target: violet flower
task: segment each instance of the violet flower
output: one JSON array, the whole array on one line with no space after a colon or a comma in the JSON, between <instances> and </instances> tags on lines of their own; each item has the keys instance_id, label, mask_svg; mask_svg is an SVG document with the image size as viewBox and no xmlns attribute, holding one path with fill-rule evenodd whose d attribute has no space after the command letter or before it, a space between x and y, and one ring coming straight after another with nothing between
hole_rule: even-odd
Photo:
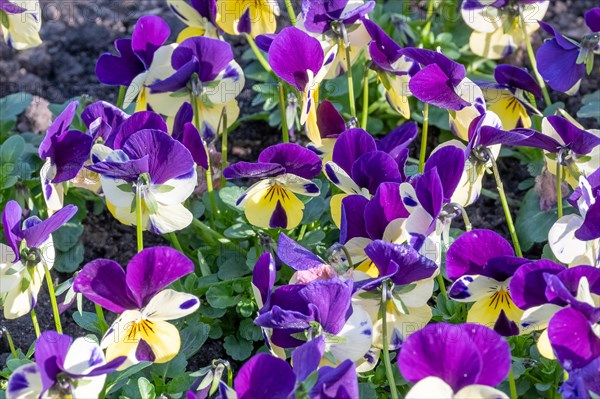
<instances>
[{"instance_id":1,"label":"violet flower","mask_svg":"<svg viewBox=\"0 0 600 399\"><path fill-rule=\"evenodd\" d=\"M119 357L107 362L99 345L87 338L78 338L74 341L68 336L49 331L41 334L35 345L35 363L22 365L13 372L8 382L6 393L7 399L48 397L63 397L86 398L98 397L103 389L107 374L111 373L121 366L126 359L125 357Z\"/></svg>"}]
</instances>

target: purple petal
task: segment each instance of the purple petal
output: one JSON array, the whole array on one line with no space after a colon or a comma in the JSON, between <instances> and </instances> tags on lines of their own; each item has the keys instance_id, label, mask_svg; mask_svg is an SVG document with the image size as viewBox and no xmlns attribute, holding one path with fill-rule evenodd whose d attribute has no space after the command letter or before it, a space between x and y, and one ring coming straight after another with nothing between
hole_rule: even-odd
<instances>
[{"instance_id":1,"label":"purple petal","mask_svg":"<svg viewBox=\"0 0 600 399\"><path fill-rule=\"evenodd\" d=\"M318 40L297 28L293 27L286 27L275 38L270 46L268 55L269 63L276 75L291 85L302 91L308 82L308 76L307 71L311 71L315 77L323 65L324 57L323 50Z\"/></svg>"},{"instance_id":2,"label":"purple petal","mask_svg":"<svg viewBox=\"0 0 600 399\"><path fill-rule=\"evenodd\" d=\"M409 85L409 89L414 96L423 102L436 106L440 108L458 111L472 104L460 97L455 91L452 83L449 78L437 64L431 64L424 68L411 78Z\"/></svg>"},{"instance_id":3,"label":"purple petal","mask_svg":"<svg viewBox=\"0 0 600 399\"><path fill-rule=\"evenodd\" d=\"M175 116L171 136L180 142L183 134L185 125L189 123L193 122L193 108L189 102L185 102L180 108Z\"/></svg>"},{"instance_id":4,"label":"purple petal","mask_svg":"<svg viewBox=\"0 0 600 399\"><path fill-rule=\"evenodd\" d=\"M9 14L19 14L23 13L28 10L27 9L19 6L10 2L10 0L0 0L0 10L2 10Z\"/></svg>"},{"instance_id":5,"label":"purple petal","mask_svg":"<svg viewBox=\"0 0 600 399\"><path fill-rule=\"evenodd\" d=\"M240 369L234 381L234 386L238 399L279 398L286 398L293 393L295 385L296 377L288 363L280 359L265 353L261 353L256 355L246 362Z\"/></svg>"},{"instance_id":6,"label":"purple petal","mask_svg":"<svg viewBox=\"0 0 600 399\"><path fill-rule=\"evenodd\" d=\"M304 0L302 3L302 13L304 17L304 25L307 31L320 34L324 33L330 29L330 24L333 18L339 18L348 2L348 0L330 0L326 1L318 0Z\"/></svg>"},{"instance_id":7,"label":"purple petal","mask_svg":"<svg viewBox=\"0 0 600 399\"><path fill-rule=\"evenodd\" d=\"M494 331L504 337L516 336L519 335L519 327L516 322L508 318L504 310L501 310L495 323L493 327Z\"/></svg>"},{"instance_id":8,"label":"purple petal","mask_svg":"<svg viewBox=\"0 0 600 399\"><path fill-rule=\"evenodd\" d=\"M116 128L114 131L106 141L107 146L113 149L121 149L126 141L135 133L141 130L148 129L153 129L165 132L169 131L164 120L160 115L150 111L142 111L134 114Z\"/></svg>"},{"instance_id":9,"label":"purple petal","mask_svg":"<svg viewBox=\"0 0 600 399\"><path fill-rule=\"evenodd\" d=\"M300 297L304 299L315 311L314 316L316 320L320 323L324 331L330 334L336 334L340 332L346 322L348 313L351 308L352 285L352 279L345 282L336 279L328 280L315 280L304 287L299 293Z\"/></svg>"},{"instance_id":10,"label":"purple petal","mask_svg":"<svg viewBox=\"0 0 600 399\"><path fill-rule=\"evenodd\" d=\"M407 122L398 127L386 135L380 140L377 143L377 149L386 152L396 159L401 151L407 148L414 140L417 136L418 132L418 127L416 123L412 122Z\"/></svg>"},{"instance_id":11,"label":"purple petal","mask_svg":"<svg viewBox=\"0 0 600 399\"><path fill-rule=\"evenodd\" d=\"M562 48L566 50L576 49L578 46L570 40L566 38L556 29L553 26L542 21L538 21L539 25L549 34L553 36L556 43Z\"/></svg>"},{"instance_id":12,"label":"purple petal","mask_svg":"<svg viewBox=\"0 0 600 399\"><path fill-rule=\"evenodd\" d=\"M321 266L326 263L322 259L317 256L283 233L281 233L279 237L277 248L277 255L283 262L295 270L299 271L302 270L307 270Z\"/></svg>"},{"instance_id":13,"label":"purple petal","mask_svg":"<svg viewBox=\"0 0 600 399\"><path fill-rule=\"evenodd\" d=\"M564 269L559 273L551 273L553 274L557 274L557 279L551 279L549 275L545 276L546 281L550 285L546 291L547 300L554 301L557 299L561 299L565 301L574 299L578 292L579 285L582 278L586 278L589 284L590 292L597 295L600 295L600 269L592 266L582 265ZM553 280L551 285L548 280Z\"/></svg>"},{"instance_id":14,"label":"purple petal","mask_svg":"<svg viewBox=\"0 0 600 399\"><path fill-rule=\"evenodd\" d=\"M464 275L484 275L484 267L490 259L502 256L514 256L514 252L511 244L498 234L489 230L478 230L478 229L463 234L451 245L447 252L446 259L446 269L448 276L451 280L455 280Z\"/></svg>"},{"instance_id":15,"label":"purple petal","mask_svg":"<svg viewBox=\"0 0 600 399\"><path fill-rule=\"evenodd\" d=\"M279 308L274 313L272 309L271 315L265 314L264 319L270 323L278 323L282 324L292 322L296 323L294 328L273 329L271 340L274 344L283 348L293 348L302 345L303 341L293 337L292 334L298 333L303 331L309 326L309 322L314 320L312 313L304 299L298 293L306 286L302 285L288 285L279 287L273 291L271 298L271 304L273 309ZM255 324L259 325L263 314L255 320ZM287 322L283 319L288 318Z\"/></svg>"},{"instance_id":16,"label":"purple petal","mask_svg":"<svg viewBox=\"0 0 600 399\"><path fill-rule=\"evenodd\" d=\"M214 22L216 17L217 11L217 6L216 1L212 0L191 0L191 4L194 9L202 16L212 22Z\"/></svg>"},{"instance_id":17,"label":"purple petal","mask_svg":"<svg viewBox=\"0 0 600 399\"><path fill-rule=\"evenodd\" d=\"M566 119L560 116L551 116L546 119L552 126L563 140L566 146L570 148L574 152L579 155L584 155L588 154L596 147L600 145L600 137L579 128Z\"/></svg>"},{"instance_id":18,"label":"purple petal","mask_svg":"<svg viewBox=\"0 0 600 399\"><path fill-rule=\"evenodd\" d=\"M504 281L510 277L523 265L529 262L529 260L514 256L499 256L488 260L490 261L484 266L483 275L493 278L498 281Z\"/></svg>"},{"instance_id":19,"label":"purple petal","mask_svg":"<svg viewBox=\"0 0 600 399\"><path fill-rule=\"evenodd\" d=\"M524 310L548 303L545 293L546 283L544 278L544 274L558 274L566 268L550 260L543 259L525 264L518 269L511 280L509 288L512 299L516 306Z\"/></svg>"},{"instance_id":20,"label":"purple petal","mask_svg":"<svg viewBox=\"0 0 600 399\"><path fill-rule=\"evenodd\" d=\"M156 360L156 356L150 346L144 339L140 339L137 347L135 353L135 357L138 361L143 362L153 362Z\"/></svg>"},{"instance_id":21,"label":"purple petal","mask_svg":"<svg viewBox=\"0 0 600 399\"><path fill-rule=\"evenodd\" d=\"M361 195L349 195L342 200L341 224L340 231L340 243L344 244L353 238L358 237L368 238L369 236L366 229L364 214L366 206L369 200Z\"/></svg>"},{"instance_id":22,"label":"purple petal","mask_svg":"<svg viewBox=\"0 0 600 399\"><path fill-rule=\"evenodd\" d=\"M451 60L444 55L438 52L430 50L415 48L406 48L402 50L402 54L425 66L429 66L434 64L438 66L442 75L444 75L451 85L448 87L454 87L462 81L466 75L466 70L463 65Z\"/></svg>"},{"instance_id":23,"label":"purple petal","mask_svg":"<svg viewBox=\"0 0 600 399\"><path fill-rule=\"evenodd\" d=\"M107 161L97 162L92 165L85 167L88 169L103 176L114 179L121 179L129 182L133 182L137 180L141 174L148 173L149 169L148 162L148 156L145 156L139 159L114 161Z\"/></svg>"},{"instance_id":24,"label":"purple petal","mask_svg":"<svg viewBox=\"0 0 600 399\"><path fill-rule=\"evenodd\" d=\"M113 261L105 259L97 259L85 265L79 274L75 277L74 284L74 290L81 293L91 301L115 313L123 313L125 310L138 309L139 307L132 295L127 285L125 271L119 264Z\"/></svg>"},{"instance_id":25,"label":"purple petal","mask_svg":"<svg viewBox=\"0 0 600 399\"><path fill-rule=\"evenodd\" d=\"M250 7L247 7L246 9L240 18L237 24L237 31L241 34L245 33L246 34L250 34L252 29L252 21L250 15Z\"/></svg>"},{"instance_id":26,"label":"purple petal","mask_svg":"<svg viewBox=\"0 0 600 399\"><path fill-rule=\"evenodd\" d=\"M565 49L558 44L557 39L552 39L546 41L539 49L536 54L537 63L540 74L552 89L565 93L572 89L585 75L585 63L577 64L577 60L579 56L579 48L573 45L573 48Z\"/></svg>"},{"instance_id":27,"label":"purple petal","mask_svg":"<svg viewBox=\"0 0 600 399\"><path fill-rule=\"evenodd\" d=\"M509 372L511 365L511 351L508 343L504 338L483 325L471 323L461 324L462 330L469 336L473 345L477 347L482 358L483 367L477 379L477 384L490 386L494 387L498 385L505 379ZM494 364L493 368L488 366Z\"/></svg>"},{"instance_id":28,"label":"purple petal","mask_svg":"<svg viewBox=\"0 0 600 399\"><path fill-rule=\"evenodd\" d=\"M321 159L313 152L299 145L291 143L284 143L271 146L261 152L258 159L258 163L269 163L278 164L285 168L285 173L293 174L310 180L314 178L321 172L322 166Z\"/></svg>"},{"instance_id":29,"label":"purple petal","mask_svg":"<svg viewBox=\"0 0 600 399\"><path fill-rule=\"evenodd\" d=\"M598 169L588 176L586 178L588 182L591 187L591 192L598 192L600 189L600 169ZM568 199L569 203L576 208L578 207L577 203L583 194L581 186L578 186L574 191Z\"/></svg>"},{"instance_id":30,"label":"purple petal","mask_svg":"<svg viewBox=\"0 0 600 399\"><path fill-rule=\"evenodd\" d=\"M190 153L185 146L172 138L167 133L157 130L142 130L129 138L125 143L122 150L132 158L140 159L148 155L149 174L153 184L162 184L172 179L177 179L189 177L194 171L194 161Z\"/></svg>"},{"instance_id":31,"label":"purple petal","mask_svg":"<svg viewBox=\"0 0 600 399\"><path fill-rule=\"evenodd\" d=\"M206 170L208 170L208 155L204 143L200 136L200 132L196 128L193 123L186 123L181 140L179 140L189 151L195 163L200 166Z\"/></svg>"},{"instance_id":32,"label":"purple petal","mask_svg":"<svg viewBox=\"0 0 600 399\"><path fill-rule=\"evenodd\" d=\"M309 341L303 345L295 349L292 354L292 362L296 376L298 382L303 382L313 372L317 370L325 352L325 341L322 335Z\"/></svg>"},{"instance_id":33,"label":"purple petal","mask_svg":"<svg viewBox=\"0 0 600 399\"><path fill-rule=\"evenodd\" d=\"M51 216L47 219L27 228L22 232L23 236L27 243L27 246L31 248L37 248L45 242L50 236L54 232L70 220L77 212L78 208L74 205L67 205Z\"/></svg>"},{"instance_id":34,"label":"purple petal","mask_svg":"<svg viewBox=\"0 0 600 399\"><path fill-rule=\"evenodd\" d=\"M441 148L430 156L425 164L424 172L429 172L435 168L442 184L443 192L443 203L449 203L459 183L463 173L465 164L465 155L463 150L453 146L446 146Z\"/></svg>"},{"instance_id":35,"label":"purple petal","mask_svg":"<svg viewBox=\"0 0 600 399\"><path fill-rule=\"evenodd\" d=\"M325 138L330 137L336 137L344 131L346 130L346 125L343 117L329 100L324 100L318 105L317 112L317 125L319 129L321 137Z\"/></svg>"},{"instance_id":36,"label":"purple petal","mask_svg":"<svg viewBox=\"0 0 600 399\"><path fill-rule=\"evenodd\" d=\"M594 360L583 368L569 371L568 376L568 380L563 383L560 388L559 391L563 398L564 399L572 399L589 398L591 399L590 394L592 392L600 396L600 380L597 375L600 375L600 358Z\"/></svg>"},{"instance_id":37,"label":"purple petal","mask_svg":"<svg viewBox=\"0 0 600 399\"><path fill-rule=\"evenodd\" d=\"M116 370L124 364L127 359L128 358L124 356L120 356L101 366L95 368L86 375L88 377L92 377L102 375L109 374Z\"/></svg>"},{"instance_id":38,"label":"purple petal","mask_svg":"<svg viewBox=\"0 0 600 399\"><path fill-rule=\"evenodd\" d=\"M105 142L113 130L127 119L130 116L120 109L109 103L103 101L99 101L87 106L83 111L81 115L82 120L89 130L89 134L93 137L94 141L99 138L102 138Z\"/></svg>"},{"instance_id":39,"label":"purple petal","mask_svg":"<svg viewBox=\"0 0 600 399\"><path fill-rule=\"evenodd\" d=\"M354 128L341 133L334 146L332 157L332 161L342 168L348 175L351 175L354 162L361 156L366 153L376 151L377 147L375 140L371 135L362 129Z\"/></svg>"},{"instance_id":40,"label":"purple petal","mask_svg":"<svg viewBox=\"0 0 600 399\"><path fill-rule=\"evenodd\" d=\"M521 141L514 144L521 146L525 146L543 149L549 152L557 153L563 145L557 141L557 140L545 134L535 131L531 129L515 129L512 131L523 134L527 137Z\"/></svg>"},{"instance_id":41,"label":"purple petal","mask_svg":"<svg viewBox=\"0 0 600 399\"><path fill-rule=\"evenodd\" d=\"M438 216L442 208L444 195L443 190L443 185L437 172L437 168L434 168L426 172L413 178L411 182L415 189L415 192L420 203L424 210L428 212L433 217L434 221Z\"/></svg>"},{"instance_id":42,"label":"purple petal","mask_svg":"<svg viewBox=\"0 0 600 399\"><path fill-rule=\"evenodd\" d=\"M366 188L372 195L376 192L379 185L385 182L401 182L402 178L396 161L389 155L382 151L374 151L364 154L353 163L351 175L354 181L359 187Z\"/></svg>"},{"instance_id":43,"label":"purple petal","mask_svg":"<svg viewBox=\"0 0 600 399\"><path fill-rule=\"evenodd\" d=\"M58 136L67 131L75 116L78 105L78 102L75 101L70 103L52 123L48 128L44 139L40 144L38 152L41 159L45 159L54 155L54 147L53 145Z\"/></svg>"},{"instance_id":44,"label":"purple petal","mask_svg":"<svg viewBox=\"0 0 600 399\"><path fill-rule=\"evenodd\" d=\"M268 308L270 306L269 301L271 294L271 292L274 286L276 278L276 271L275 262L270 252L266 252L260 256L255 265L253 271L252 284L259 291L264 308Z\"/></svg>"},{"instance_id":45,"label":"purple petal","mask_svg":"<svg viewBox=\"0 0 600 399\"><path fill-rule=\"evenodd\" d=\"M586 302L579 301L566 285L561 280L560 275L548 275L550 274L544 276L548 285L546 292L548 293L548 297L551 298L555 296L565 301L570 307L583 315L593 324L600 320L600 309ZM581 268L585 268L587 266L578 266ZM576 290L574 294L578 294Z\"/></svg>"},{"instance_id":46,"label":"purple petal","mask_svg":"<svg viewBox=\"0 0 600 399\"><path fill-rule=\"evenodd\" d=\"M101 83L108 85L119 86L129 86L136 76L145 71L145 68L143 63L132 50L132 39L117 39L114 43L117 51L119 55L114 55L110 53L105 53L100 56L96 64L96 75Z\"/></svg>"},{"instance_id":47,"label":"purple petal","mask_svg":"<svg viewBox=\"0 0 600 399\"><path fill-rule=\"evenodd\" d=\"M92 136L86 134L76 130L69 130L58 136L53 144L53 149L52 162L57 168L55 177L52 180L53 183L60 183L68 181L75 178L84 165L89 160L93 141Z\"/></svg>"},{"instance_id":48,"label":"purple petal","mask_svg":"<svg viewBox=\"0 0 600 399\"><path fill-rule=\"evenodd\" d=\"M277 176L285 173L285 168L276 163L260 163L238 162L238 163L231 165L224 169L223 176L229 180L245 178L264 178Z\"/></svg>"},{"instance_id":49,"label":"purple petal","mask_svg":"<svg viewBox=\"0 0 600 399\"><path fill-rule=\"evenodd\" d=\"M533 77L525 70L526 69L507 64L497 65L494 71L494 76L497 82L512 89L521 89L528 92L533 93L536 97L541 98L542 96L542 92L540 87Z\"/></svg>"},{"instance_id":50,"label":"purple petal","mask_svg":"<svg viewBox=\"0 0 600 399\"><path fill-rule=\"evenodd\" d=\"M40 335L35 346L35 361L39 368L42 380L43 390L45 392L57 383L57 378L59 373L63 372L64 361L70 346L72 342L72 338L66 335L63 335L53 331L47 331Z\"/></svg>"},{"instance_id":51,"label":"purple petal","mask_svg":"<svg viewBox=\"0 0 600 399\"><path fill-rule=\"evenodd\" d=\"M570 308L566 308L556 313L550 321L548 328L548 334L550 342L559 361L567 371L584 367L592 361L600 356L600 339L594 332L590 323L586 317L574 309ZM573 334L576 330L577 334Z\"/></svg>"},{"instance_id":52,"label":"purple petal","mask_svg":"<svg viewBox=\"0 0 600 399\"><path fill-rule=\"evenodd\" d=\"M389 223L394 220L400 218L407 218L409 213L404 206L400 196L399 183L388 182L380 185L374 197L369 201L364 210L364 214L365 226L369 236L372 239L383 239L384 232Z\"/></svg>"},{"instance_id":53,"label":"purple petal","mask_svg":"<svg viewBox=\"0 0 600 399\"><path fill-rule=\"evenodd\" d=\"M8 243L15 255L14 263L20 259L20 244L23 238L21 228L22 210L17 201L10 200L3 211L2 216L2 220L4 232Z\"/></svg>"},{"instance_id":54,"label":"purple petal","mask_svg":"<svg viewBox=\"0 0 600 399\"><path fill-rule=\"evenodd\" d=\"M589 241L594 240L600 237L600 200L596 199L595 203L589 207L585 217L584 222L580 228L575 232L575 237L582 241Z\"/></svg>"},{"instance_id":55,"label":"purple petal","mask_svg":"<svg viewBox=\"0 0 600 399\"><path fill-rule=\"evenodd\" d=\"M170 29L167 23L161 18L157 16L144 16L138 20L134 28L132 36L132 50L144 64L146 70L150 68L156 50L166 42L170 34Z\"/></svg>"},{"instance_id":56,"label":"purple petal","mask_svg":"<svg viewBox=\"0 0 600 399\"><path fill-rule=\"evenodd\" d=\"M587 26L594 32L600 32L600 8L596 7L589 10L584 14L585 21Z\"/></svg>"},{"instance_id":57,"label":"purple petal","mask_svg":"<svg viewBox=\"0 0 600 399\"><path fill-rule=\"evenodd\" d=\"M127 286L129 287L140 308L146 306L151 299L160 291L178 279L194 271L194 263L184 255L176 250L168 247L154 247L152 248L147 248L133 257L127 266L126 275Z\"/></svg>"},{"instance_id":58,"label":"purple petal","mask_svg":"<svg viewBox=\"0 0 600 399\"><path fill-rule=\"evenodd\" d=\"M261 34L263 35L258 35L255 39L256 44L259 49L267 53L268 53L271 45L276 36L278 35L274 34Z\"/></svg>"},{"instance_id":59,"label":"purple petal","mask_svg":"<svg viewBox=\"0 0 600 399\"><path fill-rule=\"evenodd\" d=\"M193 56L187 63L178 68L174 74L163 80L159 80L148 86L152 93L159 93L176 92L182 89L186 88L191 79L192 75L197 72L199 65L199 61L197 57Z\"/></svg>"},{"instance_id":60,"label":"purple petal","mask_svg":"<svg viewBox=\"0 0 600 399\"><path fill-rule=\"evenodd\" d=\"M393 73L397 71L391 66L402 56L402 48L390 37L374 22L364 18L363 23L372 40L369 46L369 51L372 61L379 67L389 72Z\"/></svg>"},{"instance_id":61,"label":"purple petal","mask_svg":"<svg viewBox=\"0 0 600 399\"><path fill-rule=\"evenodd\" d=\"M310 392L310 397L317 399L333 398L340 399L352 399L359 398L359 389L358 380L354 363L351 360L347 359L335 368L327 366L322 367L318 371L318 378L316 383Z\"/></svg>"},{"instance_id":62,"label":"purple petal","mask_svg":"<svg viewBox=\"0 0 600 399\"><path fill-rule=\"evenodd\" d=\"M201 82L209 82L214 80L227 66L233 59L233 55L231 47L228 43L221 40L200 36L198 37L192 37L185 40L174 51L172 57L172 65L174 69L178 70L195 57L198 61L198 68L196 71Z\"/></svg>"}]
</instances>

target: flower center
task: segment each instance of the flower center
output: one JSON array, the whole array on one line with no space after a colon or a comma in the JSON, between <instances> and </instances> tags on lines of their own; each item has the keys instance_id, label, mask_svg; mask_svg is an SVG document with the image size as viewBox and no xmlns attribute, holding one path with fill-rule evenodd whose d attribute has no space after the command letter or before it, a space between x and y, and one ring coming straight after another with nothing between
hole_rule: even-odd
<instances>
[{"instance_id":1,"label":"flower center","mask_svg":"<svg viewBox=\"0 0 600 399\"><path fill-rule=\"evenodd\" d=\"M132 322L128 330L125 338L127 342L137 342L139 339L142 332L146 336L154 332L154 323L150 321L144 319L140 319L140 320L136 322Z\"/></svg>"}]
</instances>

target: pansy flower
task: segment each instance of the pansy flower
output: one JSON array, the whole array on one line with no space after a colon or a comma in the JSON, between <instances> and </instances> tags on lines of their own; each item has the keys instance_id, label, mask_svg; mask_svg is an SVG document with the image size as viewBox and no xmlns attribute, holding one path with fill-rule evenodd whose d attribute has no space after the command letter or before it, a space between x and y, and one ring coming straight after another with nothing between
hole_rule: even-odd
<instances>
[{"instance_id":1,"label":"pansy flower","mask_svg":"<svg viewBox=\"0 0 600 399\"><path fill-rule=\"evenodd\" d=\"M127 359L123 357L116 358L107 363L103 353L98 344L87 338L77 338L74 342L70 336L59 334L51 330L40 335L35 346L35 363L22 365L13 372L9 379L6 391L6 399L26 398L55 397L91 398L99 396L104 386L106 375L116 370Z\"/></svg>"},{"instance_id":2,"label":"pansy flower","mask_svg":"<svg viewBox=\"0 0 600 399\"><path fill-rule=\"evenodd\" d=\"M234 381L234 391L221 382L221 398L240 399L276 398L299 397L303 395L308 398L334 398L347 399L358 398L359 394L358 381L354 365L350 360L346 360L336 367L325 366L319 367L326 350L325 340L320 336L295 349L292 353L292 359L293 369L286 361L264 353L256 355L243 365Z\"/></svg>"},{"instance_id":3,"label":"pansy flower","mask_svg":"<svg viewBox=\"0 0 600 399\"><path fill-rule=\"evenodd\" d=\"M73 101L65 109L53 122L48 129L44 138L39 147L39 157L46 162L40 172L43 190L43 195L49 210L54 211L61 209L63 205L63 194L62 183L75 178L89 159L93 141L92 136L77 130L69 129L75 115L78 103Z\"/></svg>"},{"instance_id":4,"label":"pansy flower","mask_svg":"<svg viewBox=\"0 0 600 399\"><path fill-rule=\"evenodd\" d=\"M45 266L49 269L53 267L55 256L52 234L72 218L77 211L77 207L69 204L42 222L37 216L32 216L22 221L22 209L16 201L12 200L7 203L2 215L2 220L4 231L8 245L0 244L1 257L0 262L0 275L2 282L0 286L0 301L6 319L15 319L27 314L37 304L37 297L42 285L45 274Z\"/></svg>"},{"instance_id":5,"label":"pansy flower","mask_svg":"<svg viewBox=\"0 0 600 399\"><path fill-rule=\"evenodd\" d=\"M0 3L0 19L2 22L0 25L0 30L4 39L8 46L17 50L23 50L39 46L42 42L39 33L41 26L41 8L38 0L2 0Z\"/></svg>"},{"instance_id":6,"label":"pansy flower","mask_svg":"<svg viewBox=\"0 0 600 399\"><path fill-rule=\"evenodd\" d=\"M74 281L74 289L93 302L113 312L120 314L101 340L101 347L106 350L106 356L109 361L123 356L127 357L127 366L143 361L165 363L175 357L179 351L181 343L178 329L168 321L182 318L194 312L199 306L198 298L190 294L178 292L167 288L170 284L193 271L195 266L186 256L169 247L154 247L145 249L133 257L124 271L122 266L112 260L102 259L95 260L85 265Z\"/></svg>"},{"instance_id":7,"label":"pansy flower","mask_svg":"<svg viewBox=\"0 0 600 399\"><path fill-rule=\"evenodd\" d=\"M467 315L467 322L482 324L491 328L504 336L518 335L520 331L519 327L523 311L516 306L511 297L509 285L513 275L519 266L523 265L528 260L516 257L510 243L497 233L487 230L475 230L465 233L455 240L448 250L446 257L446 270L449 278L455 281L448 292L448 296L455 301L464 302L474 302Z\"/></svg>"},{"instance_id":8,"label":"pansy flower","mask_svg":"<svg viewBox=\"0 0 600 399\"><path fill-rule=\"evenodd\" d=\"M531 95L537 98L542 98L542 93L541 89L533 77L524 69L510 65L504 64L496 66L494 73L494 77L497 83L491 83L477 82L482 89L487 105L487 109L497 114L501 120L504 130L510 130L516 128L531 128L531 119L528 114L542 115L530 101L526 96Z\"/></svg>"},{"instance_id":9,"label":"pansy flower","mask_svg":"<svg viewBox=\"0 0 600 399\"><path fill-rule=\"evenodd\" d=\"M197 182L197 175L193 157L185 146L165 132L166 126L160 116L151 112L143 112L134 115L107 141L107 145L97 144L93 147L93 164L86 167L99 174L108 208L116 219L127 225L136 225L136 192L141 196L143 229L159 234L163 234L183 229L191 223L193 217L191 213L182 203L192 194Z\"/></svg>"},{"instance_id":10,"label":"pansy flower","mask_svg":"<svg viewBox=\"0 0 600 399\"><path fill-rule=\"evenodd\" d=\"M180 43L186 39L191 37L198 36L218 37L219 31L216 20L217 10L216 0L167 0L167 4L171 10L187 27L180 32L177 38L177 42Z\"/></svg>"},{"instance_id":11,"label":"pansy flower","mask_svg":"<svg viewBox=\"0 0 600 399\"><path fill-rule=\"evenodd\" d=\"M148 89L149 85L158 79L163 79L172 73L169 63L174 46L163 46L170 34L170 29L167 23L161 18L157 16L144 16L139 19L134 28L131 39L117 39L114 44L119 55L108 53L101 55L96 64L96 75L101 83L109 85L127 87L123 105L125 109L132 103L136 102L136 111L146 110L151 93ZM168 101L163 97L162 101Z\"/></svg>"},{"instance_id":12,"label":"pansy flower","mask_svg":"<svg viewBox=\"0 0 600 399\"><path fill-rule=\"evenodd\" d=\"M488 59L499 59L510 55L526 41L531 39L525 36L519 20L521 16L528 35L539 29L538 21L542 20L550 4L549 0L520 0L512 1L502 0L498 1L480 0L467 0L462 3L461 11L464 22L474 30L471 35L469 40L471 51L475 54Z\"/></svg>"},{"instance_id":13,"label":"pansy flower","mask_svg":"<svg viewBox=\"0 0 600 399\"><path fill-rule=\"evenodd\" d=\"M548 234L548 242L551 249L558 260L569 265L588 264L600 267L600 222L600 169L587 178L581 177L579 186L568 199L569 203L574 207L579 210L579 214L571 214L563 216L552 226Z\"/></svg>"},{"instance_id":14,"label":"pansy flower","mask_svg":"<svg viewBox=\"0 0 600 399\"><path fill-rule=\"evenodd\" d=\"M416 48L404 48L401 53L408 58L422 65L422 69L411 77L408 87L413 96L425 103L449 110L450 127L454 134L463 139L467 139L467 131L472 121L485 112L485 102L481 89L466 76L466 70L464 66L435 51Z\"/></svg>"},{"instance_id":15,"label":"pansy flower","mask_svg":"<svg viewBox=\"0 0 600 399\"><path fill-rule=\"evenodd\" d=\"M275 33L277 25L277 18L280 14L280 9L277 1L267 0L217 0L217 15L216 20L219 27L228 34L233 35L237 35L247 33L254 37L263 34L271 34Z\"/></svg>"},{"instance_id":16,"label":"pansy flower","mask_svg":"<svg viewBox=\"0 0 600 399\"><path fill-rule=\"evenodd\" d=\"M244 195L238 199L237 205L244 208L246 217L251 224L263 228L277 228L292 229L299 225L303 216L304 204L295 194L312 197L320 195L319 187L310 181L320 173L321 167L321 160L315 153L296 144L286 143L269 147L261 152L257 163L240 162L228 167L223 171L223 175L229 180L233 179L248 178L260 180L249 188Z\"/></svg>"},{"instance_id":17,"label":"pansy flower","mask_svg":"<svg viewBox=\"0 0 600 399\"><path fill-rule=\"evenodd\" d=\"M372 39L369 45L369 53L373 63L372 68L376 71L379 81L384 85L386 98L391 107L406 119L410 119L410 109L408 98L410 95L409 85L410 77L419 71L419 66L402 54L402 48L375 23L367 19L363 20L364 25Z\"/></svg>"},{"instance_id":18,"label":"pansy flower","mask_svg":"<svg viewBox=\"0 0 600 399\"><path fill-rule=\"evenodd\" d=\"M500 335L484 326L470 323L455 325L444 323L436 323L428 326L409 336L403 345L398 358L398 366L405 379L415 384L405 397L409 399L430 398L448 399L457 398L497 398L508 399L507 395L494 388L504 380L510 371L511 363L511 354L509 345Z\"/></svg>"},{"instance_id":19,"label":"pansy flower","mask_svg":"<svg viewBox=\"0 0 600 399\"><path fill-rule=\"evenodd\" d=\"M205 37L192 37L183 41L173 52L171 59L171 65L174 71L171 75L150 85L150 93L171 93L151 103L153 109L164 115L174 116L185 102L195 103L191 99L195 97L197 105L198 120L203 122L197 128L204 134L204 130L210 130L212 135L216 135L222 116L223 112L227 112L231 125L239 113L239 108L235 99L244 87L245 79L242 69L233 58L233 53L229 44L221 40Z\"/></svg>"},{"instance_id":20,"label":"pansy flower","mask_svg":"<svg viewBox=\"0 0 600 399\"><path fill-rule=\"evenodd\" d=\"M536 58L540 74L552 89L572 95L578 92L582 80L586 73L589 75L593 69L594 54L600 52L600 8L596 7L589 10L585 13L585 23L593 33L583 37L579 43L564 36L548 23L540 22L541 27L554 38L545 41L536 54Z\"/></svg>"},{"instance_id":21,"label":"pansy flower","mask_svg":"<svg viewBox=\"0 0 600 399\"><path fill-rule=\"evenodd\" d=\"M302 102L300 123L304 125L310 112L315 108L313 93L317 90L332 63L335 49L331 50L325 54L319 41L296 27L287 27L277 34L270 44L268 50L268 57L269 63L275 74L300 92L302 97Z\"/></svg>"},{"instance_id":22,"label":"pansy flower","mask_svg":"<svg viewBox=\"0 0 600 399\"><path fill-rule=\"evenodd\" d=\"M327 161L330 160L334 145L338 136L347 129L344 118L330 101L324 100L315 107L313 112L309 112L306 123L306 132L311 143L306 146L322 157Z\"/></svg>"}]
</instances>

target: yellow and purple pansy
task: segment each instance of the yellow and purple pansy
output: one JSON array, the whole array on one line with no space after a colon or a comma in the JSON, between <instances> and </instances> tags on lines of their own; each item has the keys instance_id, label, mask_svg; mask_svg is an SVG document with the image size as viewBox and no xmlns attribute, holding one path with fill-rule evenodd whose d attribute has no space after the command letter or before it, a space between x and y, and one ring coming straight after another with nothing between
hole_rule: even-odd
<instances>
[{"instance_id":1,"label":"yellow and purple pansy","mask_svg":"<svg viewBox=\"0 0 600 399\"><path fill-rule=\"evenodd\" d=\"M42 22L41 15L42 10L38 0L0 0L0 30L4 39L8 46L17 50L23 50L33 48L43 44L39 34Z\"/></svg>"}]
</instances>

